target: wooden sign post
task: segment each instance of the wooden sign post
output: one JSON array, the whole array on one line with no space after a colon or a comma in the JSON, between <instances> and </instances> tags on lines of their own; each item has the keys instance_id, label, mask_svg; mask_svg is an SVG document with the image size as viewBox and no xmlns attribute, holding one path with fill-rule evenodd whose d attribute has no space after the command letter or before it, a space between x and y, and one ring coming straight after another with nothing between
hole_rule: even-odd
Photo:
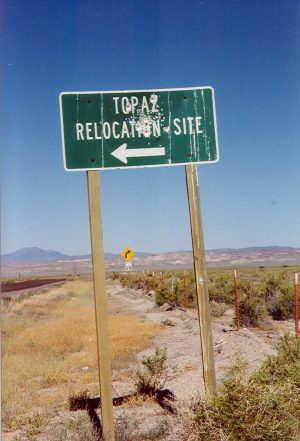
<instances>
[{"instance_id":1,"label":"wooden sign post","mask_svg":"<svg viewBox=\"0 0 300 441\"><path fill-rule=\"evenodd\" d=\"M92 255L93 269L94 291L97 339L98 361L101 404L101 419L104 441L114 441L113 403L112 399L111 376L110 354L108 330L108 317L106 296L103 237L100 198L99 171L87 171L88 196Z\"/></svg>"},{"instance_id":2,"label":"wooden sign post","mask_svg":"<svg viewBox=\"0 0 300 441\"><path fill-rule=\"evenodd\" d=\"M205 254L200 207L200 202L197 169L195 165L185 165L190 217L193 251L195 278L200 331L204 381L206 393L212 394L216 388L216 382L211 322L211 315L209 301L208 286L205 259Z\"/></svg>"}]
</instances>

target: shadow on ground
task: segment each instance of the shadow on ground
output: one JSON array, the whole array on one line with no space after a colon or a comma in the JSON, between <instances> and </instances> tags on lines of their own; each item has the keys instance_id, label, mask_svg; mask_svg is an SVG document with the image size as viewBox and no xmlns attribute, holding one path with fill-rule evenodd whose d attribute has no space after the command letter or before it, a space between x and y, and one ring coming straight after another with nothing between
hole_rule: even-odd
<instances>
[{"instance_id":1,"label":"shadow on ground","mask_svg":"<svg viewBox=\"0 0 300 441\"><path fill-rule=\"evenodd\" d=\"M100 441L102 438L102 427L101 422L96 410L101 406L101 396L97 397L91 398L84 394L80 395L76 395L69 398L69 407L70 411L86 410L92 423L98 440ZM165 410L172 414L176 414L176 409L172 403L175 398L174 394L168 389L164 389L162 390L158 390L151 394L145 394L145 395L154 397L156 402ZM120 406L122 405L131 399L142 395L139 393L135 393L129 395L113 398L113 406Z\"/></svg>"}]
</instances>

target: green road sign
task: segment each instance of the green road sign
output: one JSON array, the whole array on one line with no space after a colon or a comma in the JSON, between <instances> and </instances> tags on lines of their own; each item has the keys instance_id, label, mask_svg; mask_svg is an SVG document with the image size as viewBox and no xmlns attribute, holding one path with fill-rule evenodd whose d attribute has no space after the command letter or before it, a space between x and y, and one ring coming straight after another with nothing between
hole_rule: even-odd
<instances>
[{"instance_id":1,"label":"green road sign","mask_svg":"<svg viewBox=\"0 0 300 441\"><path fill-rule=\"evenodd\" d=\"M190 89L100 92L64 92L60 94L60 106L64 163L66 170L84 170L176 165L181 164L209 163L218 161L218 149L214 97L214 93L212 87L203 87Z\"/></svg>"}]
</instances>

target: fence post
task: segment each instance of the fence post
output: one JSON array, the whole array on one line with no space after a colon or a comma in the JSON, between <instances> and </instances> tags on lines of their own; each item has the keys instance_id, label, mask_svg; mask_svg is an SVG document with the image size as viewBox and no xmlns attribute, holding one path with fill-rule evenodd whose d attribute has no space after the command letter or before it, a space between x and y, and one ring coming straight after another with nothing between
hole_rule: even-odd
<instances>
[{"instance_id":1,"label":"fence post","mask_svg":"<svg viewBox=\"0 0 300 441\"><path fill-rule=\"evenodd\" d=\"M184 271L184 308L187 309L187 284L186 271Z\"/></svg>"},{"instance_id":2,"label":"fence post","mask_svg":"<svg viewBox=\"0 0 300 441\"><path fill-rule=\"evenodd\" d=\"M174 291L174 275L172 272L171 277L171 290L173 294Z\"/></svg>"},{"instance_id":3,"label":"fence post","mask_svg":"<svg viewBox=\"0 0 300 441\"><path fill-rule=\"evenodd\" d=\"M295 273L294 278L295 297L295 332L296 338L298 338L299 332L299 290L298 277L298 273Z\"/></svg>"},{"instance_id":4,"label":"fence post","mask_svg":"<svg viewBox=\"0 0 300 441\"><path fill-rule=\"evenodd\" d=\"M234 282L235 298L235 302L236 320L236 325L238 331L240 329L239 312L239 300L238 291L237 272L238 271L234 270Z\"/></svg>"}]
</instances>

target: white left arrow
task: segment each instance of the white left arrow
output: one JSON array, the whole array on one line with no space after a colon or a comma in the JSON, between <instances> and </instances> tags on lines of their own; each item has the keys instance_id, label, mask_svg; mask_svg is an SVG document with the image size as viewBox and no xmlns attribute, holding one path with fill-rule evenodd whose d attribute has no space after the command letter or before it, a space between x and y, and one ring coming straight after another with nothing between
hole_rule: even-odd
<instances>
[{"instance_id":1,"label":"white left arrow","mask_svg":"<svg viewBox=\"0 0 300 441\"><path fill-rule=\"evenodd\" d=\"M132 157L146 157L161 156L165 156L165 147L145 148L141 148L127 149L127 144L125 143L119 147L111 153L112 155L124 163L127 164L128 162L127 158Z\"/></svg>"}]
</instances>

